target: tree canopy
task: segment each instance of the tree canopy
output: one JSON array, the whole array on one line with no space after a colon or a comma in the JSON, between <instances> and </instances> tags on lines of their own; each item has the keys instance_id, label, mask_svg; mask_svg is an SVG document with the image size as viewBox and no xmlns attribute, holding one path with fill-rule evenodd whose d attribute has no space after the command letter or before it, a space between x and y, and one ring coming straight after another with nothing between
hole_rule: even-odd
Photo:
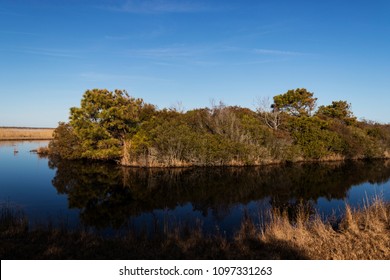
<instances>
[{"instance_id":1,"label":"tree canopy","mask_svg":"<svg viewBox=\"0 0 390 280\"><path fill-rule=\"evenodd\" d=\"M279 110L287 113L294 116L310 116L316 105L317 98L312 97L314 94L310 92L303 88L298 88L294 90L288 90L286 93L278 95L274 97L274 102L273 106L274 110Z\"/></svg>"},{"instance_id":2,"label":"tree canopy","mask_svg":"<svg viewBox=\"0 0 390 280\"><path fill-rule=\"evenodd\" d=\"M320 106L315 114L321 117L336 119L344 122L347 124L351 124L355 122L356 118L351 110L351 104L350 104L346 101L333 101L331 105L325 106Z\"/></svg>"},{"instance_id":3,"label":"tree canopy","mask_svg":"<svg viewBox=\"0 0 390 280\"><path fill-rule=\"evenodd\" d=\"M236 106L227 106L221 103L210 108L203 108L187 111L171 109L158 110L155 106L146 103L141 99L130 97L126 91L99 89L87 90L82 97L80 107L71 108L69 123L60 123L49 146L52 154L68 159L115 160L123 165L142 166L194 166L256 165L289 161L338 159L349 158L390 158L390 126L366 122L359 122L353 114L350 104L346 101L333 101L331 105L322 106L313 114L317 99L312 93L302 87L276 96L272 107L265 105L254 111Z\"/></svg>"},{"instance_id":4,"label":"tree canopy","mask_svg":"<svg viewBox=\"0 0 390 280\"><path fill-rule=\"evenodd\" d=\"M70 109L70 125L73 129L75 134L80 140L80 144L82 152L81 157L96 159L109 159L120 158L122 154L122 145L126 137L135 133L140 123L151 117L155 111L155 107L149 104L145 104L143 100L130 97L126 91L119 90L111 91L104 89L93 89L85 92L81 101L81 107L74 107Z\"/></svg>"}]
</instances>

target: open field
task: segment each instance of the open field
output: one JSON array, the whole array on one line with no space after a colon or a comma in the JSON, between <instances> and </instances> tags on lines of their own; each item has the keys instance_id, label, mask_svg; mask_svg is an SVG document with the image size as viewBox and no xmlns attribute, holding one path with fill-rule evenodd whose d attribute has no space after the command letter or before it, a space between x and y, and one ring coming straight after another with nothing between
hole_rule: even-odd
<instances>
[{"instance_id":1,"label":"open field","mask_svg":"<svg viewBox=\"0 0 390 280\"><path fill-rule=\"evenodd\" d=\"M123 236L107 238L82 230L71 231L65 228L59 229L48 228L29 229L29 223L26 217L21 213L6 207L2 209L0 217L0 259L329 259L365 260L369 259L390 260L390 204L378 200L361 209L353 210L347 205L345 216L336 222L323 222L320 218L311 216L302 211L291 221L286 214L275 211L269 214L270 222L266 227L262 229L251 221L243 221L242 226L233 239L228 239L221 235L206 236L199 228L178 227L170 229L164 228L163 232L157 230L150 239L144 234L136 234L130 231Z\"/></svg>"},{"instance_id":2,"label":"open field","mask_svg":"<svg viewBox=\"0 0 390 280\"><path fill-rule=\"evenodd\" d=\"M54 129L50 128L29 128L9 127L0 127L0 141L3 140L48 140L52 139L53 136L52 136Z\"/></svg>"}]
</instances>

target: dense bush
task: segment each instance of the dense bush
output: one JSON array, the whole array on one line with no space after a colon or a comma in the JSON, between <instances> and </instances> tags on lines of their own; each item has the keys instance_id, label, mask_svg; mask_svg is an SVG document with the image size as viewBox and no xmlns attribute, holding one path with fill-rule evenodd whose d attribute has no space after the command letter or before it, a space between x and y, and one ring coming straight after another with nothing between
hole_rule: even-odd
<instances>
[{"instance_id":1,"label":"dense bush","mask_svg":"<svg viewBox=\"0 0 390 280\"><path fill-rule=\"evenodd\" d=\"M294 140L296 145L298 145L302 152L304 157L310 159L319 159L342 153L343 151L343 142L340 135L328 129L328 123L316 117L302 117L298 118L291 118L289 121L289 130Z\"/></svg>"},{"instance_id":2,"label":"dense bush","mask_svg":"<svg viewBox=\"0 0 390 280\"><path fill-rule=\"evenodd\" d=\"M331 105L321 106L313 113L317 99L305 89L290 90L274 97L274 102L269 109L259 108L255 111L235 106L226 106L221 103L210 108L195 109L185 112L165 109L157 110L155 106L146 103L141 99L132 98L125 92L94 89L86 91L81 102L80 108L71 108L69 123L60 123L54 134L54 138L50 145L51 153L67 159L82 158L104 160L116 160L124 165L147 166L187 166L254 165L273 162L308 160L323 160L349 158L381 158L390 156L390 126L364 121L357 121L351 110L351 105L345 101L333 101ZM277 120L277 124L270 125L270 119Z\"/></svg>"},{"instance_id":3,"label":"dense bush","mask_svg":"<svg viewBox=\"0 0 390 280\"><path fill-rule=\"evenodd\" d=\"M53 140L49 144L49 150L52 155L55 155L65 159L77 159L82 157L81 141L74 132L73 128L70 124L66 123L60 122L58 127L54 131L53 136Z\"/></svg>"}]
</instances>

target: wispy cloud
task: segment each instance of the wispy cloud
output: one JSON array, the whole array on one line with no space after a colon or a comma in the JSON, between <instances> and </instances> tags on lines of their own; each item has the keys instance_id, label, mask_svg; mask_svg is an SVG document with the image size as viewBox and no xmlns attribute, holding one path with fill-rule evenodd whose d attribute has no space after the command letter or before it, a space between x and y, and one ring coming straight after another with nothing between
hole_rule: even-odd
<instances>
[{"instance_id":1,"label":"wispy cloud","mask_svg":"<svg viewBox=\"0 0 390 280\"><path fill-rule=\"evenodd\" d=\"M29 32L11 31L5 30L0 30L0 34L17 35L22 35L25 36L23 35L37 36L41 34Z\"/></svg>"},{"instance_id":2,"label":"wispy cloud","mask_svg":"<svg viewBox=\"0 0 390 280\"><path fill-rule=\"evenodd\" d=\"M198 1L180 0L127 0L120 5L104 7L113 11L133 13L149 13L153 14L160 13L187 13L204 11L210 8L204 4L203 4Z\"/></svg>"},{"instance_id":3,"label":"wispy cloud","mask_svg":"<svg viewBox=\"0 0 390 280\"><path fill-rule=\"evenodd\" d=\"M103 37L105 38L104 39L108 40L117 41L127 40L131 37L127 35L107 35Z\"/></svg>"},{"instance_id":4,"label":"wispy cloud","mask_svg":"<svg viewBox=\"0 0 390 280\"><path fill-rule=\"evenodd\" d=\"M275 59L257 60L253 60L247 61L249 60L233 63L229 64L231 65L236 66L242 66L255 65L268 64L273 63L286 61L286 59L284 58L282 59Z\"/></svg>"},{"instance_id":5,"label":"wispy cloud","mask_svg":"<svg viewBox=\"0 0 390 280\"><path fill-rule=\"evenodd\" d=\"M152 48L127 49L119 51L115 54L123 58L138 59L156 65L171 67L182 66L189 66L210 67L227 65L244 65L263 64L278 61L284 61L294 56L304 56L309 54L301 52L296 52L284 50L264 49L256 49L221 43L215 43L213 44L189 45L170 45L162 47Z\"/></svg>"},{"instance_id":6,"label":"wispy cloud","mask_svg":"<svg viewBox=\"0 0 390 280\"><path fill-rule=\"evenodd\" d=\"M286 57L291 56L305 55L304 53L266 49L251 49L220 44L190 46L173 46L160 48L142 49L134 49L126 50L124 54L125 56L149 60L158 65L168 66L183 65L207 66L226 65L245 65L269 63L271 62L284 60ZM267 58L259 60L259 54L260 54ZM232 56L229 54L235 54Z\"/></svg>"},{"instance_id":7,"label":"wispy cloud","mask_svg":"<svg viewBox=\"0 0 390 280\"><path fill-rule=\"evenodd\" d=\"M27 47L23 48L16 48L12 49L12 51L22 53L38 55L45 56L55 57L72 58L81 58L82 56L80 52L79 51L63 49L40 48L32 48Z\"/></svg>"},{"instance_id":8,"label":"wispy cloud","mask_svg":"<svg viewBox=\"0 0 390 280\"><path fill-rule=\"evenodd\" d=\"M130 32L118 34L106 34L104 37L105 40L112 41L135 40L139 41L142 40L149 39L153 39L161 37L167 34L167 33L171 33L173 31L168 30L164 25L160 24L156 25L153 25L153 27L145 30L145 32L135 33Z\"/></svg>"},{"instance_id":9,"label":"wispy cloud","mask_svg":"<svg viewBox=\"0 0 390 280\"><path fill-rule=\"evenodd\" d=\"M83 79L94 82L99 81L127 81L131 80L132 81L136 80L151 81L169 82L171 80L149 76L138 75L134 75L114 74L110 73L88 72L83 72L85 73L80 73L79 76Z\"/></svg>"},{"instance_id":10,"label":"wispy cloud","mask_svg":"<svg viewBox=\"0 0 390 280\"><path fill-rule=\"evenodd\" d=\"M266 49L254 49L254 53L258 54L267 55L277 55L292 56L301 55L305 55L305 53L289 51L282 50Z\"/></svg>"},{"instance_id":11,"label":"wispy cloud","mask_svg":"<svg viewBox=\"0 0 390 280\"><path fill-rule=\"evenodd\" d=\"M126 55L130 56L147 58L170 59L175 58L192 57L196 55L204 52L204 50L197 48L199 49L184 47L177 47L172 47L153 48L149 49L134 49L128 50L126 51Z\"/></svg>"}]
</instances>

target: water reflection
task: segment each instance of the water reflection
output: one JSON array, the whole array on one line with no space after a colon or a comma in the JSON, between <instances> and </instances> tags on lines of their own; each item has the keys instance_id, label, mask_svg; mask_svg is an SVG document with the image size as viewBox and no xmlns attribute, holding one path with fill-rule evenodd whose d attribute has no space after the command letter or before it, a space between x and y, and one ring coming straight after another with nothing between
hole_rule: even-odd
<instances>
[{"instance_id":1,"label":"water reflection","mask_svg":"<svg viewBox=\"0 0 390 280\"><path fill-rule=\"evenodd\" d=\"M370 162L358 161L330 163L290 164L292 165L236 168L141 169L120 167L114 164L106 164L86 162L73 162L51 159L48 164L52 168L57 168L56 174L52 182L59 193L68 195L69 208L80 208L80 217L83 224L99 228L120 228L127 224L130 218L153 212L159 209L172 210L192 207L191 211L201 213L204 218L211 215L216 222L232 215L232 210L239 205L249 205L254 202L266 200L270 207L288 209L292 216L299 204L303 204L312 209L319 198L334 199L344 199L352 186L368 182L372 184L386 183L390 177L390 161L374 161Z\"/></svg>"}]
</instances>

